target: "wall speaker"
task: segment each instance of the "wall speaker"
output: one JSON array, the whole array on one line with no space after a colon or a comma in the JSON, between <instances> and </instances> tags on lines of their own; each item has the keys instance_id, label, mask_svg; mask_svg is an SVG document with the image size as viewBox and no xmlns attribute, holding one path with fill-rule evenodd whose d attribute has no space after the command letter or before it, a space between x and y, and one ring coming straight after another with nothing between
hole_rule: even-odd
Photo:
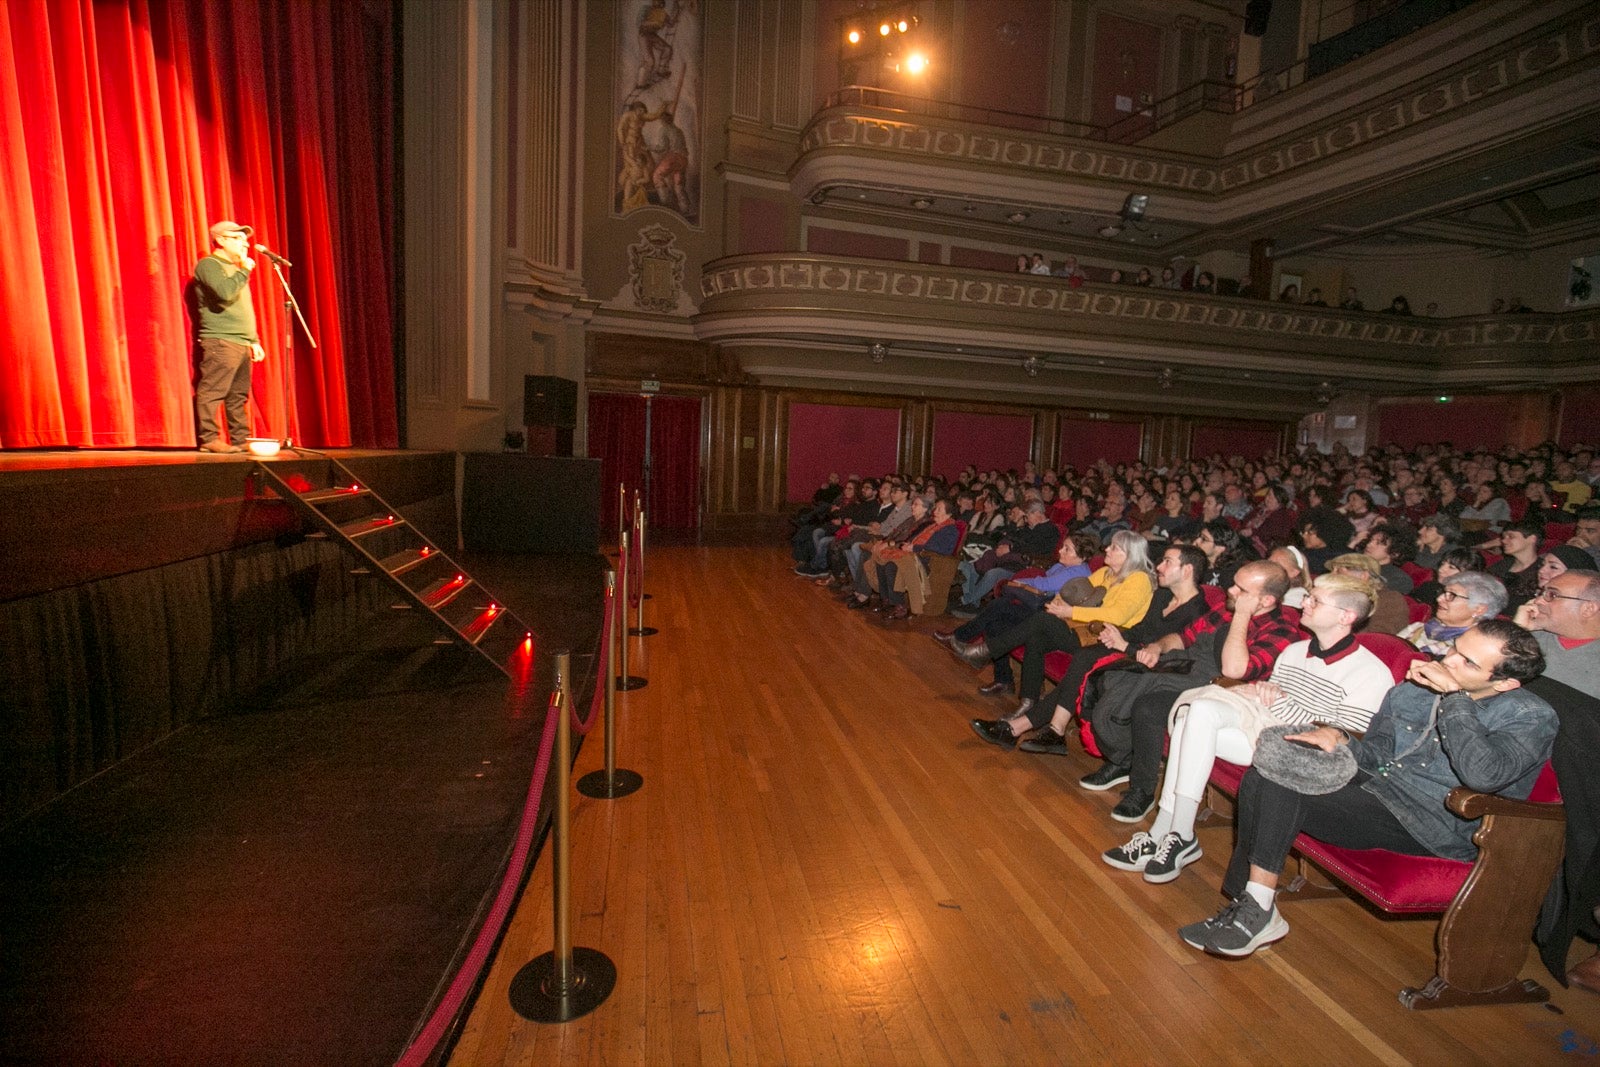
<instances>
[{"instance_id":1,"label":"wall speaker","mask_svg":"<svg viewBox=\"0 0 1600 1067\"><path fill-rule=\"evenodd\" d=\"M524 410L524 426L546 426L567 429L575 429L577 420L577 382L559 377L528 375L525 379Z\"/></svg>"}]
</instances>

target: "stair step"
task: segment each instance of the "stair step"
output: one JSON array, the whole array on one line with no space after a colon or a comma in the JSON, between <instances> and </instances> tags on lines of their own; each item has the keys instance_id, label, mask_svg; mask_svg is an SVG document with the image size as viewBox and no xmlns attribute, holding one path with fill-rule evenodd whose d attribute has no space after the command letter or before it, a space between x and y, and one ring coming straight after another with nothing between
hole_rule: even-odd
<instances>
[{"instance_id":1,"label":"stair step","mask_svg":"<svg viewBox=\"0 0 1600 1067\"><path fill-rule=\"evenodd\" d=\"M380 565L387 574L397 577L425 563L441 557L442 553L437 552L427 546L421 546L400 551L389 556L380 561Z\"/></svg>"},{"instance_id":2,"label":"stair step","mask_svg":"<svg viewBox=\"0 0 1600 1067\"><path fill-rule=\"evenodd\" d=\"M510 614L507 610L497 604L490 604L459 631L473 644L478 645L496 623Z\"/></svg>"},{"instance_id":3,"label":"stair step","mask_svg":"<svg viewBox=\"0 0 1600 1067\"><path fill-rule=\"evenodd\" d=\"M459 573L449 578L441 578L418 592L419 598L429 607L437 611L442 609L477 584L471 578L463 573Z\"/></svg>"},{"instance_id":4,"label":"stair step","mask_svg":"<svg viewBox=\"0 0 1600 1067\"><path fill-rule=\"evenodd\" d=\"M356 486L336 486L330 488L310 491L300 494L302 499L309 503L319 506L325 503L336 501L353 500L372 496L371 490Z\"/></svg>"},{"instance_id":5,"label":"stair step","mask_svg":"<svg viewBox=\"0 0 1600 1067\"><path fill-rule=\"evenodd\" d=\"M395 515L381 515L367 518L337 527L339 531L349 539L354 540L380 531L399 528L408 525L404 519Z\"/></svg>"}]
</instances>

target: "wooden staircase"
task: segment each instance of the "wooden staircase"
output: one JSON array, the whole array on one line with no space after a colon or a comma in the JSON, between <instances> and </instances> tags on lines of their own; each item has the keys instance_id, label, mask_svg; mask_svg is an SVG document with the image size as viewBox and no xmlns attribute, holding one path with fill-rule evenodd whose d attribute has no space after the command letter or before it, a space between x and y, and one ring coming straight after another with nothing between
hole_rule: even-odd
<instances>
[{"instance_id":1,"label":"wooden staircase","mask_svg":"<svg viewBox=\"0 0 1600 1067\"><path fill-rule=\"evenodd\" d=\"M499 603L465 570L338 461L325 456L314 463L297 464L287 478L267 462L253 465L262 485L297 510L311 531L308 536L336 541L361 561L356 572L377 575L399 595L391 610L421 614L440 632L434 644L455 644L486 659L509 677L517 677L509 661L533 634L516 615ZM307 481L308 469L323 485Z\"/></svg>"}]
</instances>

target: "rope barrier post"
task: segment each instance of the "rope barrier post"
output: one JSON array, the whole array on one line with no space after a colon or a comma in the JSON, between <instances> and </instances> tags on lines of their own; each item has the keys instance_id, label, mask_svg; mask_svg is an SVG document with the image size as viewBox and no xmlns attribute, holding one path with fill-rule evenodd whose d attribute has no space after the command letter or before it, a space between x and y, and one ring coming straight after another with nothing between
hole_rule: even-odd
<instances>
[{"instance_id":1,"label":"rope barrier post","mask_svg":"<svg viewBox=\"0 0 1600 1067\"><path fill-rule=\"evenodd\" d=\"M605 770L591 772L579 779L577 786L579 792L588 797L599 799L615 799L631 794L643 786L642 776L631 770L617 770L615 760L616 739L615 720L615 698L617 679L617 641L613 639L607 641L607 663L601 666L605 676L604 703L604 748ZM617 607L615 581L615 573L608 571L606 576L607 602L614 612Z\"/></svg>"},{"instance_id":2,"label":"rope barrier post","mask_svg":"<svg viewBox=\"0 0 1600 1067\"><path fill-rule=\"evenodd\" d=\"M636 507L634 523L635 549L634 558L637 562L637 576L634 582L634 587L637 599L636 616L636 625L628 631L631 635L643 637L654 635L659 632L656 628L646 626L644 620L644 601L650 598L643 591L645 527L645 518L643 510L638 504L636 496Z\"/></svg>"},{"instance_id":3,"label":"rope barrier post","mask_svg":"<svg viewBox=\"0 0 1600 1067\"><path fill-rule=\"evenodd\" d=\"M554 926L555 948L525 965L513 979L508 995L512 1008L521 1016L537 1022L566 1022L591 1012L608 998L616 984L617 972L610 958L597 950L571 946L570 858L571 726L570 651L556 652L557 689L552 694L547 713L558 716L553 755L555 806L552 829Z\"/></svg>"},{"instance_id":4,"label":"rope barrier post","mask_svg":"<svg viewBox=\"0 0 1600 1067\"><path fill-rule=\"evenodd\" d=\"M627 612L629 593L629 577L631 569L629 553L630 546L627 531L620 533L621 555L621 577L618 609L615 613L615 642L620 648L620 671L615 678L616 689L630 691L645 687L647 679L629 674Z\"/></svg>"},{"instance_id":5,"label":"rope barrier post","mask_svg":"<svg viewBox=\"0 0 1600 1067\"><path fill-rule=\"evenodd\" d=\"M618 508L617 512L618 520L618 538L619 550L622 543L622 539L628 525L626 502L626 483L619 483L618 490Z\"/></svg>"}]
</instances>

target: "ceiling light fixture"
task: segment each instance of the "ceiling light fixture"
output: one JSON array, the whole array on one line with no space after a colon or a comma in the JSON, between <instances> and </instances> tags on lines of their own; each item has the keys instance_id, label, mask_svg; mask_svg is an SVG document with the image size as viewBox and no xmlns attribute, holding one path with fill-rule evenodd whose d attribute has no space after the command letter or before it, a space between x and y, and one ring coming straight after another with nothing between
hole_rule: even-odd
<instances>
[{"instance_id":1,"label":"ceiling light fixture","mask_svg":"<svg viewBox=\"0 0 1600 1067\"><path fill-rule=\"evenodd\" d=\"M1042 361L1035 355L1030 355L1022 360L1021 366L1025 373L1030 377L1037 377L1042 367Z\"/></svg>"},{"instance_id":2,"label":"ceiling light fixture","mask_svg":"<svg viewBox=\"0 0 1600 1067\"><path fill-rule=\"evenodd\" d=\"M1337 394L1335 389L1330 381L1324 380L1316 387L1312 397L1318 405L1324 407L1330 404Z\"/></svg>"},{"instance_id":3,"label":"ceiling light fixture","mask_svg":"<svg viewBox=\"0 0 1600 1067\"><path fill-rule=\"evenodd\" d=\"M1122 224L1115 222L1111 222L1101 227L1097 232L1103 238L1113 238L1119 236L1123 230Z\"/></svg>"},{"instance_id":4,"label":"ceiling light fixture","mask_svg":"<svg viewBox=\"0 0 1600 1067\"><path fill-rule=\"evenodd\" d=\"M933 202L931 199L924 197L919 197L911 200L911 206L919 210L924 210L932 206Z\"/></svg>"},{"instance_id":5,"label":"ceiling light fixture","mask_svg":"<svg viewBox=\"0 0 1600 1067\"><path fill-rule=\"evenodd\" d=\"M1175 379L1175 370L1171 367L1163 367L1158 374L1157 379L1158 386L1163 389L1169 389L1173 386Z\"/></svg>"},{"instance_id":6,"label":"ceiling light fixture","mask_svg":"<svg viewBox=\"0 0 1600 1067\"><path fill-rule=\"evenodd\" d=\"M1019 224L1027 220L1030 216L1028 212L1017 210L1010 213L1006 216L1009 221L1015 224Z\"/></svg>"},{"instance_id":7,"label":"ceiling light fixture","mask_svg":"<svg viewBox=\"0 0 1600 1067\"><path fill-rule=\"evenodd\" d=\"M870 343L868 350L869 355L873 363L880 364L884 362L889 350L889 344L879 341L874 341Z\"/></svg>"}]
</instances>

